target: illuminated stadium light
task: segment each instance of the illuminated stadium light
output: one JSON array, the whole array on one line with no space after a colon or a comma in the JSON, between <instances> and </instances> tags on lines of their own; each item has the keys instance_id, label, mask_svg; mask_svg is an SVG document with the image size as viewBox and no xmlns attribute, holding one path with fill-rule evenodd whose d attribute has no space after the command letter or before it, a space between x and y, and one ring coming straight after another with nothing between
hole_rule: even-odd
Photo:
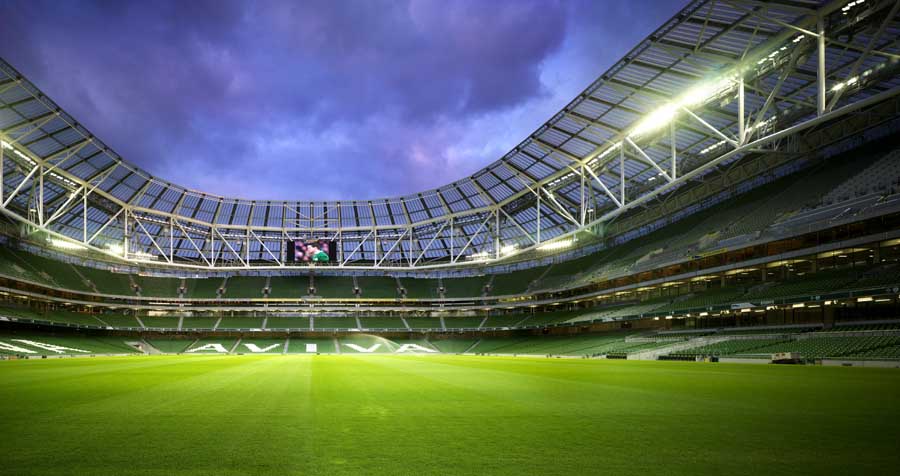
<instances>
[{"instance_id":1,"label":"illuminated stadium light","mask_svg":"<svg viewBox=\"0 0 900 476\"><path fill-rule=\"evenodd\" d=\"M469 261L470 260L486 260L490 258L490 253L486 252L487 251L484 251L480 252L474 253L468 256Z\"/></svg>"},{"instance_id":2,"label":"illuminated stadium light","mask_svg":"<svg viewBox=\"0 0 900 476\"><path fill-rule=\"evenodd\" d=\"M836 92L846 88L854 86L860 83L860 80L869 76L878 70L884 67L886 65L883 63L864 71L858 75L850 77L842 82L836 83L831 89L832 92Z\"/></svg>"},{"instance_id":3,"label":"illuminated stadium light","mask_svg":"<svg viewBox=\"0 0 900 476\"><path fill-rule=\"evenodd\" d=\"M512 244L514 245L506 245L500 248L500 254L503 255L507 255L513 253L518 249L518 245Z\"/></svg>"},{"instance_id":4,"label":"illuminated stadium light","mask_svg":"<svg viewBox=\"0 0 900 476\"><path fill-rule=\"evenodd\" d=\"M153 254L145 252L139 251L135 251L129 253L130 256L138 259L149 260L156 260L157 256Z\"/></svg>"},{"instance_id":5,"label":"illuminated stadium light","mask_svg":"<svg viewBox=\"0 0 900 476\"><path fill-rule=\"evenodd\" d=\"M737 78L731 76L727 76L718 80L704 83L694 87L689 90L674 101L655 110L642 120L634 127L629 135L630 138L636 138L642 135L659 129L669 124L682 108L694 107L717 97L731 90Z\"/></svg>"},{"instance_id":6,"label":"illuminated stadium light","mask_svg":"<svg viewBox=\"0 0 900 476\"><path fill-rule=\"evenodd\" d=\"M841 11L843 15L847 15L850 10L857 6L861 5L866 1L864 0L855 0L848 3L848 4L841 8Z\"/></svg>"},{"instance_id":7,"label":"illuminated stadium light","mask_svg":"<svg viewBox=\"0 0 900 476\"><path fill-rule=\"evenodd\" d=\"M35 162L30 158L15 148L9 143L5 141L0 141L0 147L5 149L12 150L15 155L29 163L30 165L34 166Z\"/></svg>"},{"instance_id":8,"label":"illuminated stadium light","mask_svg":"<svg viewBox=\"0 0 900 476\"><path fill-rule=\"evenodd\" d=\"M85 246L79 244L64 240L54 238L50 238L49 242L51 246L61 249L70 250L82 250L86 249Z\"/></svg>"},{"instance_id":9,"label":"illuminated stadium light","mask_svg":"<svg viewBox=\"0 0 900 476\"><path fill-rule=\"evenodd\" d=\"M776 116L772 116L765 120L746 128L746 133L748 136L752 133L760 129L764 129L774 123L778 117ZM711 145L706 147L698 152L702 155L708 154L708 153L717 149L727 144L726 140L721 140L716 142Z\"/></svg>"},{"instance_id":10,"label":"illuminated stadium light","mask_svg":"<svg viewBox=\"0 0 900 476\"><path fill-rule=\"evenodd\" d=\"M112 243L114 244L108 244L107 247L107 251L112 254L118 255L122 255L124 251L124 249L121 245L117 243Z\"/></svg>"},{"instance_id":11,"label":"illuminated stadium light","mask_svg":"<svg viewBox=\"0 0 900 476\"><path fill-rule=\"evenodd\" d=\"M870 296L864 296L866 297L861 297L857 298L857 302L872 302L874 299Z\"/></svg>"},{"instance_id":12,"label":"illuminated stadium light","mask_svg":"<svg viewBox=\"0 0 900 476\"><path fill-rule=\"evenodd\" d=\"M806 307L805 303L794 303L796 304L792 304L791 308L802 308Z\"/></svg>"},{"instance_id":13,"label":"illuminated stadium light","mask_svg":"<svg viewBox=\"0 0 900 476\"><path fill-rule=\"evenodd\" d=\"M676 105L672 104L668 104L652 112L645 118L638 123L632 131L629 137L636 138L648 132L654 131L668 124L675 116L678 109Z\"/></svg>"},{"instance_id":14,"label":"illuminated stadium light","mask_svg":"<svg viewBox=\"0 0 900 476\"><path fill-rule=\"evenodd\" d=\"M704 83L697 86L689 90L678 101L678 107L689 107L699 105L719 96L731 90L736 80L736 76L726 76L715 81Z\"/></svg>"},{"instance_id":15,"label":"illuminated stadium light","mask_svg":"<svg viewBox=\"0 0 900 476\"><path fill-rule=\"evenodd\" d=\"M572 246L573 242L572 240L562 240L548 243L539 246L537 249L543 251L550 251L564 249Z\"/></svg>"}]
</instances>

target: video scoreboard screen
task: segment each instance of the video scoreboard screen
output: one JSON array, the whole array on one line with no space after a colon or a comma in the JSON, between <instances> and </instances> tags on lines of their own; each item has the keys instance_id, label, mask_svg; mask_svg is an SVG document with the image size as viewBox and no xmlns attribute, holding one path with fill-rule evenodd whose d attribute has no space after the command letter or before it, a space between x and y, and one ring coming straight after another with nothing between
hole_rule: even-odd
<instances>
[{"instance_id":1,"label":"video scoreboard screen","mask_svg":"<svg viewBox=\"0 0 900 476\"><path fill-rule=\"evenodd\" d=\"M308 263L326 263L336 260L337 256L337 247L335 241L323 240L294 240L288 242L288 259L295 262Z\"/></svg>"}]
</instances>

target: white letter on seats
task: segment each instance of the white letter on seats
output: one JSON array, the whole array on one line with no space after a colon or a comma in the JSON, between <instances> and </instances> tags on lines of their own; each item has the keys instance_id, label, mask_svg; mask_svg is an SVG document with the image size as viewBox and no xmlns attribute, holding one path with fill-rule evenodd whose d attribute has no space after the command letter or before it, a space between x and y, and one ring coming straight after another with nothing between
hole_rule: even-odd
<instances>
[{"instance_id":1,"label":"white letter on seats","mask_svg":"<svg viewBox=\"0 0 900 476\"><path fill-rule=\"evenodd\" d=\"M380 343L374 344L368 348L365 348L356 344L349 343L345 343L344 345L358 352L363 353L371 353L376 351L381 345Z\"/></svg>"},{"instance_id":2,"label":"white letter on seats","mask_svg":"<svg viewBox=\"0 0 900 476\"><path fill-rule=\"evenodd\" d=\"M270 351L275 348L279 347L282 344L273 344L263 348L258 347L256 344L251 343L247 344L242 344L253 353L262 353Z\"/></svg>"},{"instance_id":3,"label":"white letter on seats","mask_svg":"<svg viewBox=\"0 0 900 476\"><path fill-rule=\"evenodd\" d=\"M202 346L185 351L188 352L208 351L210 350L221 353L227 353L227 351L222 344L216 343L209 343L211 344L206 344Z\"/></svg>"},{"instance_id":4,"label":"white letter on seats","mask_svg":"<svg viewBox=\"0 0 900 476\"><path fill-rule=\"evenodd\" d=\"M307 343L306 345L305 343L305 348L306 352L311 353L316 353L317 351L317 344L313 343Z\"/></svg>"},{"instance_id":5,"label":"white letter on seats","mask_svg":"<svg viewBox=\"0 0 900 476\"><path fill-rule=\"evenodd\" d=\"M8 343L0 342L0 349L14 352L18 352L22 353L33 354L37 352L28 349L19 347Z\"/></svg>"},{"instance_id":6,"label":"white letter on seats","mask_svg":"<svg viewBox=\"0 0 900 476\"><path fill-rule=\"evenodd\" d=\"M60 354L65 353L65 351L69 351L85 353L90 353L90 351L86 350L72 348L50 344L47 344L28 340L20 339L12 339L14 341L22 343Z\"/></svg>"},{"instance_id":7,"label":"white letter on seats","mask_svg":"<svg viewBox=\"0 0 900 476\"><path fill-rule=\"evenodd\" d=\"M403 353L408 351L433 353L437 351L432 349L426 348L417 344L404 344L396 350L395 353Z\"/></svg>"}]
</instances>

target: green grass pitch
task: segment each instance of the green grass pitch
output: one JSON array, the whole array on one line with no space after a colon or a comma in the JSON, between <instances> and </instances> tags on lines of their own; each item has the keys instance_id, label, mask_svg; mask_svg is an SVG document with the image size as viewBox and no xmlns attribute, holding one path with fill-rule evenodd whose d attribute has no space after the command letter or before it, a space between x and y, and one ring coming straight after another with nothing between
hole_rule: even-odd
<instances>
[{"instance_id":1,"label":"green grass pitch","mask_svg":"<svg viewBox=\"0 0 900 476\"><path fill-rule=\"evenodd\" d=\"M900 474L900 371L885 369L447 356L399 356L385 355L275 356L175 356L100 358L0 362L0 475L575 475L722 474Z\"/></svg>"}]
</instances>

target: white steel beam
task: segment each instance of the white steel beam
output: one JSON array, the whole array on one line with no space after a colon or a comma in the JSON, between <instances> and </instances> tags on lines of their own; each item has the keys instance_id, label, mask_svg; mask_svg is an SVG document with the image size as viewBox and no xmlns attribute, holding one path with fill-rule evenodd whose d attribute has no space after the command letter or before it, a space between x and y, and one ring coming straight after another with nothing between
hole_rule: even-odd
<instances>
[{"instance_id":1,"label":"white steel beam","mask_svg":"<svg viewBox=\"0 0 900 476\"><path fill-rule=\"evenodd\" d=\"M826 51L824 25L824 17L820 14L817 19L817 57L818 61L817 68L817 114L820 116L825 113L826 103L826 71L825 67Z\"/></svg>"},{"instance_id":2,"label":"white steel beam","mask_svg":"<svg viewBox=\"0 0 900 476\"><path fill-rule=\"evenodd\" d=\"M212 228L214 234L219 236L225 245L246 268L249 264L242 258L241 254L236 251L235 250L230 243L228 239L223 236L217 226Z\"/></svg>"},{"instance_id":3,"label":"white steel beam","mask_svg":"<svg viewBox=\"0 0 900 476\"><path fill-rule=\"evenodd\" d=\"M141 221L138 217L131 214L132 219L136 222L145 235L150 241L154 248L170 263L173 261L163 250L154 238L148 231Z\"/></svg>"},{"instance_id":4,"label":"white steel beam","mask_svg":"<svg viewBox=\"0 0 900 476\"><path fill-rule=\"evenodd\" d=\"M208 267L213 267L213 263L206 256L203 250L192 238L187 230L176 220L172 222L178 227L181 232L183 237L187 239L188 241L197 252L201 259L206 263Z\"/></svg>"},{"instance_id":5,"label":"white steel beam","mask_svg":"<svg viewBox=\"0 0 900 476\"><path fill-rule=\"evenodd\" d=\"M651 158L636 144L632 140L630 137L626 137L626 142L643 158L645 162L649 164L661 174L668 181L670 182L674 179L664 170Z\"/></svg>"},{"instance_id":6,"label":"white steel beam","mask_svg":"<svg viewBox=\"0 0 900 476\"><path fill-rule=\"evenodd\" d=\"M12 201L22 188L34 175L38 171L41 166L37 163L31 170L19 183L13 190L11 194L1 203L4 208Z\"/></svg>"}]
</instances>

